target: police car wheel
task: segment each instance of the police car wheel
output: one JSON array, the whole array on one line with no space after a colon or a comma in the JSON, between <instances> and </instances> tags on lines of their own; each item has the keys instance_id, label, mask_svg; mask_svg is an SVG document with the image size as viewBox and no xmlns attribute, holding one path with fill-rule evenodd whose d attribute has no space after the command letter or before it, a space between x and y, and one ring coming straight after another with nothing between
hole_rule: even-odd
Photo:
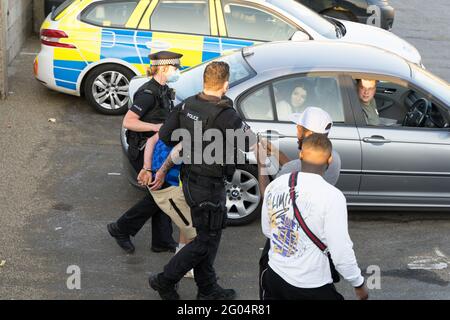
<instances>
[{"instance_id":1,"label":"police car wheel","mask_svg":"<svg viewBox=\"0 0 450 320\"><path fill-rule=\"evenodd\" d=\"M238 167L232 178L228 180L226 184L228 219L228 225L235 226L248 224L260 217L261 211L262 201L257 177L258 177L257 167L253 165L243 165Z\"/></svg>"},{"instance_id":2,"label":"police car wheel","mask_svg":"<svg viewBox=\"0 0 450 320\"><path fill-rule=\"evenodd\" d=\"M89 104L101 113L109 115L121 115L126 113L128 109L129 98L128 91L130 81L135 75L131 70L119 65L108 64L100 66L91 71L86 79L84 87L84 93Z\"/></svg>"}]
</instances>

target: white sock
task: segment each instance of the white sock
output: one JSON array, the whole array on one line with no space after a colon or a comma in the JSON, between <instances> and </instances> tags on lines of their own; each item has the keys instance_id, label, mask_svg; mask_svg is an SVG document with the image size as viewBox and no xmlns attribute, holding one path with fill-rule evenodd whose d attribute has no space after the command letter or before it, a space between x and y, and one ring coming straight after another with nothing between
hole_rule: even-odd
<instances>
[{"instance_id":1,"label":"white sock","mask_svg":"<svg viewBox=\"0 0 450 320\"><path fill-rule=\"evenodd\" d=\"M186 246L186 244L179 243L176 249L175 255L176 254Z\"/></svg>"}]
</instances>

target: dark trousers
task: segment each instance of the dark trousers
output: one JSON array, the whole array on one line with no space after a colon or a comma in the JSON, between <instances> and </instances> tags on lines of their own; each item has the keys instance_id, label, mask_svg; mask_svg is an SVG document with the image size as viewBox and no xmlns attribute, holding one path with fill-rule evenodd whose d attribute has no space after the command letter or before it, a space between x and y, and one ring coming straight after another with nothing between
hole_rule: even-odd
<instances>
[{"instance_id":1,"label":"dark trousers","mask_svg":"<svg viewBox=\"0 0 450 320\"><path fill-rule=\"evenodd\" d=\"M263 293L262 276L265 271L269 268L269 254L268 256L270 249L270 239L267 239L264 248L263 248L259 262L259 278L258 276L259 282L259 294L260 300L263 300Z\"/></svg>"},{"instance_id":2,"label":"dark trousers","mask_svg":"<svg viewBox=\"0 0 450 320\"><path fill-rule=\"evenodd\" d=\"M150 218L152 218L152 246L161 247L167 247L177 245L172 236L173 229L171 219L164 213L160 209L150 194L147 194L144 198L137 203L120 217L117 222L118 227L121 232L132 236L136 235Z\"/></svg>"},{"instance_id":3,"label":"dark trousers","mask_svg":"<svg viewBox=\"0 0 450 320\"><path fill-rule=\"evenodd\" d=\"M198 184L188 180L183 181L183 188L187 203L191 208L193 223L197 230L197 237L190 243L185 246L178 254L174 256L164 268L163 279L170 284L175 284L181 280L186 273L193 268L196 283L200 291L204 288L208 288L217 282L216 274L213 266L219 246L221 238L223 225L226 223L226 217L227 213L226 206L225 190L223 180L216 180L209 183ZM212 214L217 216L221 215L222 225L217 228L211 228L206 217ZM218 209L213 211L200 207L206 200L218 205Z\"/></svg>"},{"instance_id":4,"label":"dark trousers","mask_svg":"<svg viewBox=\"0 0 450 320\"><path fill-rule=\"evenodd\" d=\"M269 267L263 274L262 278L263 290L263 300L344 300L343 296L337 292L334 284L330 284L317 288L305 289L307 288L298 288L288 283L274 271Z\"/></svg>"},{"instance_id":5,"label":"dark trousers","mask_svg":"<svg viewBox=\"0 0 450 320\"><path fill-rule=\"evenodd\" d=\"M133 236L135 236L150 218L152 218L152 246L159 247L169 247L177 244L172 237L173 229L171 220L159 207L155 202L152 196L147 192L146 196L127 211L118 219L117 223L119 230L123 233ZM137 159L130 159L130 163L138 174L143 167L143 153L142 151Z\"/></svg>"}]
</instances>

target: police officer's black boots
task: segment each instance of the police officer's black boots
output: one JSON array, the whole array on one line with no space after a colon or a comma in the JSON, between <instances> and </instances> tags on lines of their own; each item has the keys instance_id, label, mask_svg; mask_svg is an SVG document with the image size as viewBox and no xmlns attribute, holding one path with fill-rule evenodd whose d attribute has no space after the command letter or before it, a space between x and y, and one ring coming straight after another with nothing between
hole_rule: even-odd
<instances>
[{"instance_id":1,"label":"police officer's black boots","mask_svg":"<svg viewBox=\"0 0 450 320\"><path fill-rule=\"evenodd\" d=\"M119 229L118 228L117 223L111 223L107 225L107 227L108 231L112 237L114 237L117 243L126 253L131 254L135 252L135 248L131 240L129 235L121 233Z\"/></svg>"},{"instance_id":2,"label":"police officer's black boots","mask_svg":"<svg viewBox=\"0 0 450 320\"><path fill-rule=\"evenodd\" d=\"M234 289L225 289L221 287L217 284L215 284L206 290L202 288L199 291L197 295L197 300L231 300L235 299L236 295L236 293Z\"/></svg>"},{"instance_id":3,"label":"police officer's black boots","mask_svg":"<svg viewBox=\"0 0 450 320\"><path fill-rule=\"evenodd\" d=\"M162 300L180 300L180 297L176 290L176 286L165 283L164 282L158 275L159 274L152 274L149 278L149 284L151 288L158 292Z\"/></svg>"}]
</instances>

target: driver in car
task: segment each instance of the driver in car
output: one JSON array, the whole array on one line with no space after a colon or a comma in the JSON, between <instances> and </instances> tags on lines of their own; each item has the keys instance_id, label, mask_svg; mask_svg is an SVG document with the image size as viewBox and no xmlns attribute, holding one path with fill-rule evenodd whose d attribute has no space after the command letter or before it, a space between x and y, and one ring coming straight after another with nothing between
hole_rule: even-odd
<instances>
[{"instance_id":1,"label":"driver in car","mask_svg":"<svg viewBox=\"0 0 450 320\"><path fill-rule=\"evenodd\" d=\"M363 112L364 112L367 124L371 126L376 126L380 125L380 119L375 98L377 82L376 80L357 79L358 94Z\"/></svg>"}]
</instances>

